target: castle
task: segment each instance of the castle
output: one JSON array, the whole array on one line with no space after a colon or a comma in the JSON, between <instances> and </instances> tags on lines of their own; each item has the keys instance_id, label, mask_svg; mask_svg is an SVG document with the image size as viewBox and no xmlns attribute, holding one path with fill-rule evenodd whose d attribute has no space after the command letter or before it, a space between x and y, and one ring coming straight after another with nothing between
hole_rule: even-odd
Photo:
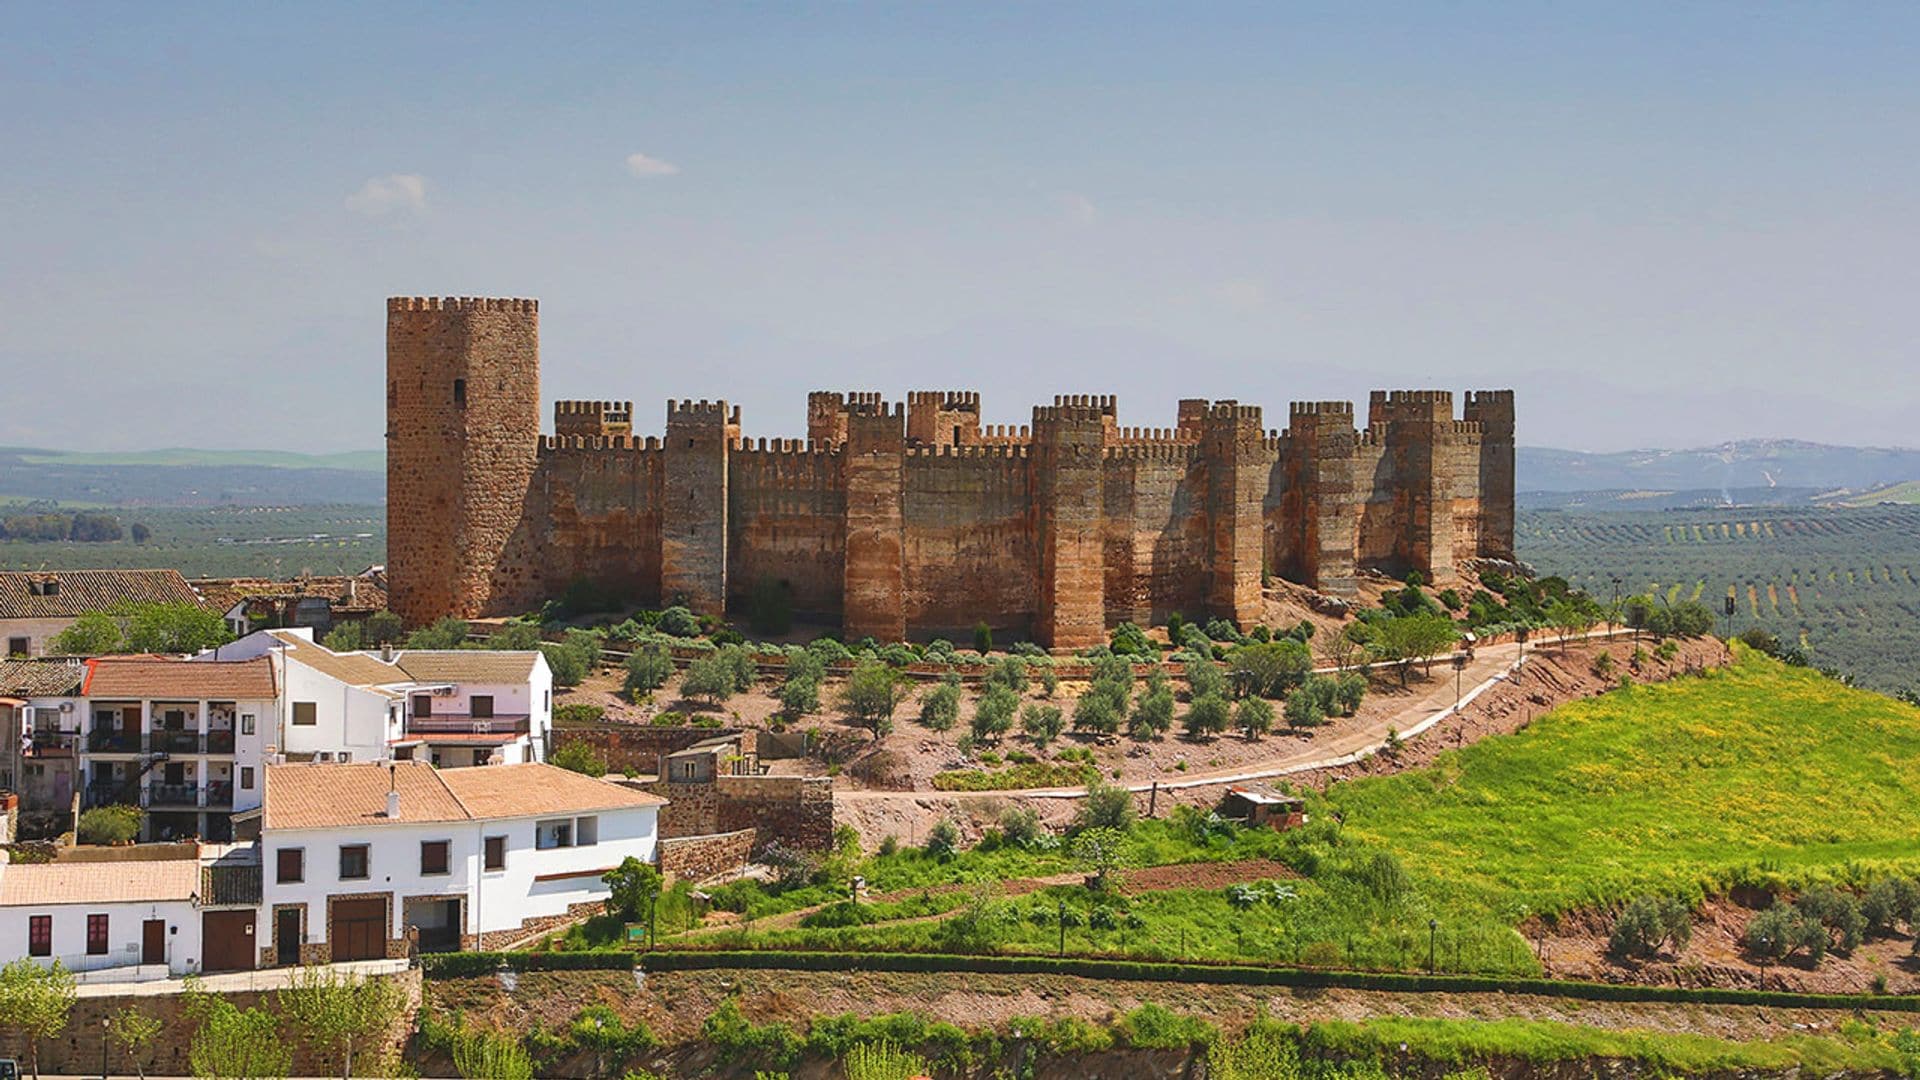
<instances>
[{"instance_id":1,"label":"castle","mask_svg":"<svg viewBox=\"0 0 1920 1080\"><path fill-rule=\"evenodd\" d=\"M802 617L840 623L847 638L967 640L976 624L1062 650L1097 644L1123 619L1146 625L1174 614L1259 622L1265 571L1336 595L1352 593L1358 569L1417 570L1443 584L1467 558L1512 558L1514 531L1514 404L1511 390L1469 392L1457 420L1450 391L1374 391L1362 429L1349 402L1293 402L1285 431L1264 429L1261 408L1229 401L1181 400L1173 429L1118 427L1113 396L1070 395L1033 409L1031 426L982 426L977 393L911 392L904 407L873 393L811 393L807 439L744 439L739 409L721 401L668 402L664 437L634 435L631 402L558 401L553 435L540 434L537 300L472 298L390 298L388 305L388 567L391 607L410 623L526 612L581 579L636 603L682 603L703 614L741 608L759 587L784 589Z\"/></svg>"}]
</instances>

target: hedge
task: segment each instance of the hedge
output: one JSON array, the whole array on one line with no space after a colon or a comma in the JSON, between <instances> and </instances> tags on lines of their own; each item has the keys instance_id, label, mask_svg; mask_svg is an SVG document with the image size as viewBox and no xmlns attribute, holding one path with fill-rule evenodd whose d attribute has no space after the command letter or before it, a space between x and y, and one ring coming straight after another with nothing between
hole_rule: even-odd
<instances>
[{"instance_id":1,"label":"hedge","mask_svg":"<svg viewBox=\"0 0 1920 1080\"><path fill-rule=\"evenodd\" d=\"M431 978L456 978L489 975L503 968L515 971L591 970L630 970L636 966L636 954L628 951L604 949L561 952L466 952L429 954L419 957L424 976Z\"/></svg>"},{"instance_id":2,"label":"hedge","mask_svg":"<svg viewBox=\"0 0 1920 1080\"><path fill-rule=\"evenodd\" d=\"M1604 1001L1681 1003L1920 1012L1920 996L1803 993L1723 988L1693 988L1514 977L1322 970L1222 964L1205 964L1032 956L955 955L928 953L854 953L819 951L711 951L668 948L640 955L639 964L648 971L735 969L828 971L949 972L997 974L1044 974L1144 981L1358 989L1409 992L1496 992Z\"/></svg>"}]
</instances>

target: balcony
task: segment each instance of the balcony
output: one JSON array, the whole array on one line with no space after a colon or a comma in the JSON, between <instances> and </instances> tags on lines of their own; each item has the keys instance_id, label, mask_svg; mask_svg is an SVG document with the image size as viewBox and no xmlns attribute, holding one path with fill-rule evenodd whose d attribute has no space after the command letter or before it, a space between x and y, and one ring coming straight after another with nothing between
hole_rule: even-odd
<instances>
[{"instance_id":1,"label":"balcony","mask_svg":"<svg viewBox=\"0 0 1920 1080\"><path fill-rule=\"evenodd\" d=\"M151 751L172 754L193 754L201 752L202 742L200 733L196 731L173 729L161 729L153 731L149 738L149 747Z\"/></svg>"},{"instance_id":2,"label":"balcony","mask_svg":"<svg viewBox=\"0 0 1920 1080\"><path fill-rule=\"evenodd\" d=\"M469 714L436 714L428 716L411 716L407 718L406 727L409 734L429 735L434 734L490 736L515 736L528 734L530 729L530 716L524 714L516 715L497 714L490 717L474 717Z\"/></svg>"},{"instance_id":3,"label":"balcony","mask_svg":"<svg viewBox=\"0 0 1920 1080\"><path fill-rule=\"evenodd\" d=\"M209 782L205 789L205 798L204 805L210 808L218 808L222 809L231 808L233 801L234 788L232 782L228 781Z\"/></svg>"},{"instance_id":4,"label":"balcony","mask_svg":"<svg viewBox=\"0 0 1920 1080\"><path fill-rule=\"evenodd\" d=\"M165 807L198 807L200 803L200 790L194 783L172 783L154 782L147 786L146 806L154 808Z\"/></svg>"},{"instance_id":5,"label":"balcony","mask_svg":"<svg viewBox=\"0 0 1920 1080\"><path fill-rule=\"evenodd\" d=\"M80 740L80 732L75 731L36 730L31 733L29 753L36 756L60 753L69 754L75 751Z\"/></svg>"},{"instance_id":6,"label":"balcony","mask_svg":"<svg viewBox=\"0 0 1920 1080\"><path fill-rule=\"evenodd\" d=\"M93 753L123 753L134 754L142 752L142 741L140 735L115 729L96 729L89 733L87 742L88 750Z\"/></svg>"},{"instance_id":7,"label":"balcony","mask_svg":"<svg viewBox=\"0 0 1920 1080\"><path fill-rule=\"evenodd\" d=\"M117 782L91 783L84 788L84 806L89 809L97 807L122 804L126 802L126 786Z\"/></svg>"},{"instance_id":8,"label":"balcony","mask_svg":"<svg viewBox=\"0 0 1920 1080\"><path fill-rule=\"evenodd\" d=\"M211 730L205 734L205 752L210 754L231 755L235 753L235 733L232 728Z\"/></svg>"}]
</instances>

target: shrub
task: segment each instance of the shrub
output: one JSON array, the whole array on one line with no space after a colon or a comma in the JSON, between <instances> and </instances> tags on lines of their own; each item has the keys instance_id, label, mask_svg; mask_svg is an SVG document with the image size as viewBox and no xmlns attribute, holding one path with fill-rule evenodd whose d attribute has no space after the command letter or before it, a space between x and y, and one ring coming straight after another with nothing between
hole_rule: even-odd
<instances>
[{"instance_id":1,"label":"shrub","mask_svg":"<svg viewBox=\"0 0 1920 1080\"><path fill-rule=\"evenodd\" d=\"M1088 783L1086 793L1076 814L1075 825L1078 829L1099 828L1110 828L1124 831L1132 825L1135 812L1132 792L1124 787L1109 784L1097 777Z\"/></svg>"},{"instance_id":2,"label":"shrub","mask_svg":"<svg viewBox=\"0 0 1920 1080\"><path fill-rule=\"evenodd\" d=\"M1188 685L1191 700L1208 695L1224 695L1227 689L1227 678L1223 669L1210 659L1204 660L1197 659L1187 661L1184 666L1184 672Z\"/></svg>"},{"instance_id":3,"label":"shrub","mask_svg":"<svg viewBox=\"0 0 1920 1080\"><path fill-rule=\"evenodd\" d=\"M1808 918L1817 922L1824 931L1830 931L1833 937L1832 943L1844 952L1852 952L1863 940L1867 925L1859 900L1830 886L1822 885L1809 889L1796 900L1794 907Z\"/></svg>"},{"instance_id":4,"label":"shrub","mask_svg":"<svg viewBox=\"0 0 1920 1080\"><path fill-rule=\"evenodd\" d=\"M1113 630L1110 640L1110 651L1116 655L1131 657L1137 656L1148 657L1157 655L1158 649L1147 636L1142 628L1131 622L1122 622Z\"/></svg>"},{"instance_id":5,"label":"shrub","mask_svg":"<svg viewBox=\"0 0 1920 1080\"><path fill-rule=\"evenodd\" d=\"M1150 680L1147 691L1141 695L1135 703L1130 732L1133 738L1143 741L1165 733L1172 727L1175 709L1175 698L1171 687L1165 677L1156 671Z\"/></svg>"},{"instance_id":6,"label":"shrub","mask_svg":"<svg viewBox=\"0 0 1920 1080\"><path fill-rule=\"evenodd\" d=\"M1009 807L1000 814L999 827L1006 843L1025 848L1032 847L1043 833L1043 826L1038 812L1028 807Z\"/></svg>"},{"instance_id":7,"label":"shrub","mask_svg":"<svg viewBox=\"0 0 1920 1080\"><path fill-rule=\"evenodd\" d=\"M958 720L961 692L958 684L944 682L935 687L922 698L918 722L934 732L944 732L950 730Z\"/></svg>"},{"instance_id":8,"label":"shrub","mask_svg":"<svg viewBox=\"0 0 1920 1080\"><path fill-rule=\"evenodd\" d=\"M1024 707L1021 714L1022 729L1038 746L1044 748L1060 735L1064 726L1064 717L1061 709L1055 706L1032 703Z\"/></svg>"},{"instance_id":9,"label":"shrub","mask_svg":"<svg viewBox=\"0 0 1920 1080\"><path fill-rule=\"evenodd\" d=\"M1691 934L1691 913L1686 904L1672 897L1641 897L1630 902L1616 920L1609 939L1609 950L1618 956L1643 956L1656 954L1663 944L1671 942L1676 953L1684 948Z\"/></svg>"},{"instance_id":10,"label":"shrub","mask_svg":"<svg viewBox=\"0 0 1920 1080\"><path fill-rule=\"evenodd\" d=\"M553 719L556 724L587 725L599 722L604 717L605 711L603 706L582 702L569 702L554 707Z\"/></svg>"},{"instance_id":11,"label":"shrub","mask_svg":"<svg viewBox=\"0 0 1920 1080\"><path fill-rule=\"evenodd\" d=\"M1751 918L1745 933L1746 947L1755 955L1766 959L1779 960L1804 949L1815 964L1824 957L1828 940L1826 930L1815 920L1782 901L1776 901L1775 905Z\"/></svg>"},{"instance_id":12,"label":"shrub","mask_svg":"<svg viewBox=\"0 0 1920 1080\"><path fill-rule=\"evenodd\" d=\"M1285 641L1239 645L1228 654L1228 680L1238 694L1278 698L1302 683L1313 670L1312 655L1304 644L1290 639Z\"/></svg>"},{"instance_id":13,"label":"shrub","mask_svg":"<svg viewBox=\"0 0 1920 1080\"><path fill-rule=\"evenodd\" d=\"M137 807L116 805L98 807L82 812L76 827L76 838L80 843L99 845L122 844L132 841L139 833L141 814Z\"/></svg>"},{"instance_id":14,"label":"shrub","mask_svg":"<svg viewBox=\"0 0 1920 1080\"><path fill-rule=\"evenodd\" d=\"M1024 694L1028 687L1028 664L1025 658L1017 656L1007 656L994 665L987 675L986 684L989 688L1002 687L1016 695Z\"/></svg>"},{"instance_id":15,"label":"shrub","mask_svg":"<svg viewBox=\"0 0 1920 1080\"><path fill-rule=\"evenodd\" d=\"M549 757L549 764L592 777L603 777L608 771L606 760L584 742L567 742L556 748Z\"/></svg>"},{"instance_id":16,"label":"shrub","mask_svg":"<svg viewBox=\"0 0 1920 1080\"><path fill-rule=\"evenodd\" d=\"M910 1080L931 1074L931 1065L925 1058L900 1048L889 1041L884 1040L873 1043L863 1043L853 1047L842 1062L842 1067L848 1080Z\"/></svg>"},{"instance_id":17,"label":"shrub","mask_svg":"<svg viewBox=\"0 0 1920 1080\"><path fill-rule=\"evenodd\" d=\"M1231 709L1225 698L1215 695L1207 695L1193 701L1185 717L1186 732L1191 736L1197 738L1220 734L1226 730L1231 718Z\"/></svg>"},{"instance_id":18,"label":"shrub","mask_svg":"<svg viewBox=\"0 0 1920 1080\"><path fill-rule=\"evenodd\" d=\"M842 692L841 705L850 717L873 732L876 740L891 731L891 719L900 698L900 687L897 674L887 665L879 661L865 661L857 665Z\"/></svg>"},{"instance_id":19,"label":"shrub","mask_svg":"<svg viewBox=\"0 0 1920 1080\"><path fill-rule=\"evenodd\" d=\"M1390 853L1379 852L1358 867L1352 876L1369 894L1382 903L1391 904L1396 903L1408 896L1412 890L1411 880L1397 858Z\"/></svg>"},{"instance_id":20,"label":"shrub","mask_svg":"<svg viewBox=\"0 0 1920 1080\"><path fill-rule=\"evenodd\" d=\"M1354 715L1362 703L1368 688L1366 676L1357 672L1347 672L1333 679L1333 700L1341 715L1348 716Z\"/></svg>"},{"instance_id":21,"label":"shrub","mask_svg":"<svg viewBox=\"0 0 1920 1080\"><path fill-rule=\"evenodd\" d=\"M660 632L674 637L689 638L698 636L701 630L699 619L687 607L675 605L661 610L653 627Z\"/></svg>"},{"instance_id":22,"label":"shrub","mask_svg":"<svg viewBox=\"0 0 1920 1080\"><path fill-rule=\"evenodd\" d=\"M1333 696L1328 691L1333 685L1330 680L1318 679L1295 689L1287 697L1285 703L1285 717L1289 726L1297 729L1319 726L1325 722L1327 715L1327 700Z\"/></svg>"},{"instance_id":23,"label":"shrub","mask_svg":"<svg viewBox=\"0 0 1920 1080\"><path fill-rule=\"evenodd\" d=\"M1879 878L1869 886L1861 902L1861 912L1866 921L1868 932L1878 935L1892 934L1899 923L1913 927L1920 912L1920 886L1911 880L1902 878Z\"/></svg>"},{"instance_id":24,"label":"shrub","mask_svg":"<svg viewBox=\"0 0 1920 1080\"><path fill-rule=\"evenodd\" d=\"M942 861L950 860L958 851L960 839L958 829L951 820L943 818L930 829L923 850L929 857Z\"/></svg>"},{"instance_id":25,"label":"shrub","mask_svg":"<svg viewBox=\"0 0 1920 1080\"><path fill-rule=\"evenodd\" d=\"M1019 701L1018 695L1003 685L991 685L977 702L969 729L978 741L996 740L1012 728Z\"/></svg>"},{"instance_id":26,"label":"shrub","mask_svg":"<svg viewBox=\"0 0 1920 1080\"><path fill-rule=\"evenodd\" d=\"M993 645L993 637L990 627L982 621L977 623L973 631L973 640L975 650L984 656L992 651Z\"/></svg>"},{"instance_id":27,"label":"shrub","mask_svg":"<svg viewBox=\"0 0 1920 1080\"><path fill-rule=\"evenodd\" d=\"M1265 698L1250 697L1241 701L1235 711L1235 726L1251 740L1256 739L1271 731L1275 716L1273 707Z\"/></svg>"},{"instance_id":28,"label":"shrub","mask_svg":"<svg viewBox=\"0 0 1920 1080\"><path fill-rule=\"evenodd\" d=\"M623 688L628 694L651 692L662 687L674 672L674 664L670 653L664 646L648 645L634 651L626 661Z\"/></svg>"},{"instance_id":29,"label":"shrub","mask_svg":"<svg viewBox=\"0 0 1920 1080\"><path fill-rule=\"evenodd\" d=\"M717 652L697 658L688 665L680 686L681 696L691 698L704 698L716 705L722 703L736 692L735 672L731 661Z\"/></svg>"},{"instance_id":30,"label":"shrub","mask_svg":"<svg viewBox=\"0 0 1920 1080\"><path fill-rule=\"evenodd\" d=\"M1143 1049L1181 1050L1210 1043L1217 1034L1212 1025L1201 1019L1172 1012L1165 1007L1149 1002L1122 1016L1115 1025L1116 1032L1131 1046Z\"/></svg>"},{"instance_id":31,"label":"shrub","mask_svg":"<svg viewBox=\"0 0 1920 1080\"><path fill-rule=\"evenodd\" d=\"M1073 718L1075 729L1105 734L1110 734L1118 730L1123 713L1122 706L1117 703L1115 695L1102 691L1097 685L1075 703Z\"/></svg>"},{"instance_id":32,"label":"shrub","mask_svg":"<svg viewBox=\"0 0 1920 1080\"><path fill-rule=\"evenodd\" d=\"M585 678L589 668L581 652L566 644L545 643L538 646L540 652L544 655L551 670L553 685L557 687L577 687Z\"/></svg>"}]
</instances>

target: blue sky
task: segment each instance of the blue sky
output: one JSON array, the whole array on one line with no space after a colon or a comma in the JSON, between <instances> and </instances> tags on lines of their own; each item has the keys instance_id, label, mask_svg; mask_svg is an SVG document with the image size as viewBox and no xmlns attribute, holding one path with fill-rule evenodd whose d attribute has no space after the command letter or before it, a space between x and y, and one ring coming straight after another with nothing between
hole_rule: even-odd
<instances>
[{"instance_id":1,"label":"blue sky","mask_svg":"<svg viewBox=\"0 0 1920 1080\"><path fill-rule=\"evenodd\" d=\"M35 389L30 406L0 410L0 443L80 448L205 447L374 448L381 444L384 297L391 294L532 295L542 300L544 397L631 397L650 431L669 397L725 397L742 404L750 435L800 435L808 389L979 388L989 422L1018 422L1054 392L1116 392L1125 423L1167 425L1179 396L1239 397L1281 426L1289 399L1355 398L1373 387L1518 387L1524 443L1600 449L1770 436L1912 446L1916 406L1913 253L1920 234L1920 7L1913 5L966 5L816 6L11 5L0 16L0 375Z\"/></svg>"}]
</instances>

